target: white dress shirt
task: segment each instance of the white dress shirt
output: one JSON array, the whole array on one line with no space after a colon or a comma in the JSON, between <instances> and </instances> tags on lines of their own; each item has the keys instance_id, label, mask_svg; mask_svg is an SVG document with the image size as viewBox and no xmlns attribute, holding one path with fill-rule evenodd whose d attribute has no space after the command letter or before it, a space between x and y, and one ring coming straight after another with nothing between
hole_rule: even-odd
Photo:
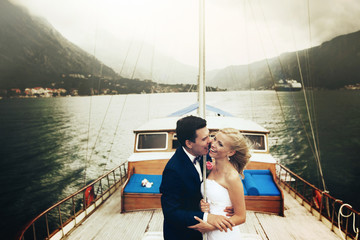
<instances>
[{"instance_id":1,"label":"white dress shirt","mask_svg":"<svg viewBox=\"0 0 360 240\"><path fill-rule=\"evenodd\" d=\"M193 162L196 157L197 156L195 156L191 154L183 147L184 152L185 152L190 159L191 163L193 164L197 171L199 175L200 181L201 183L202 181L202 174L201 167L199 161L198 161L194 164Z\"/></svg>"},{"instance_id":2,"label":"white dress shirt","mask_svg":"<svg viewBox=\"0 0 360 240\"><path fill-rule=\"evenodd\" d=\"M197 161L194 165L193 161L197 157L191 154L183 147L182 147L184 151L185 152L196 169L199 175L200 181L201 183L202 181L202 174L201 167L199 161ZM207 222L208 213L206 212L205 212L203 217L203 221L206 222Z\"/></svg>"}]
</instances>

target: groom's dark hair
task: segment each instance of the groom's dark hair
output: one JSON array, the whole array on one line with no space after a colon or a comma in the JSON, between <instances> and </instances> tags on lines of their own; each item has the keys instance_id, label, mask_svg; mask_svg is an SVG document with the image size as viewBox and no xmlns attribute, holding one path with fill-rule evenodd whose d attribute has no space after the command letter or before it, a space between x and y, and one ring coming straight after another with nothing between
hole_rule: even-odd
<instances>
[{"instance_id":1,"label":"groom's dark hair","mask_svg":"<svg viewBox=\"0 0 360 240\"><path fill-rule=\"evenodd\" d=\"M206 120L199 117L193 116L187 116L183 118L182 118L177 121L177 125L176 130L177 138L181 145L184 147L186 146L185 141L188 140L195 142L196 136L197 138L196 131L197 130L206 127L207 122L206 121Z\"/></svg>"}]
</instances>

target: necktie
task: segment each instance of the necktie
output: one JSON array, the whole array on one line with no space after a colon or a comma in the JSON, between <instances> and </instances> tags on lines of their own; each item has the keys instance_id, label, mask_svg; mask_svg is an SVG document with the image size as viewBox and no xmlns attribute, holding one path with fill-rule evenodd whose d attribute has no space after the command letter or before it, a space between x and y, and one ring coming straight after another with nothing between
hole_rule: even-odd
<instances>
[{"instance_id":1,"label":"necktie","mask_svg":"<svg viewBox=\"0 0 360 240\"><path fill-rule=\"evenodd\" d=\"M193 160L193 164L196 164L196 162L201 160L202 158L202 156L198 156Z\"/></svg>"}]
</instances>

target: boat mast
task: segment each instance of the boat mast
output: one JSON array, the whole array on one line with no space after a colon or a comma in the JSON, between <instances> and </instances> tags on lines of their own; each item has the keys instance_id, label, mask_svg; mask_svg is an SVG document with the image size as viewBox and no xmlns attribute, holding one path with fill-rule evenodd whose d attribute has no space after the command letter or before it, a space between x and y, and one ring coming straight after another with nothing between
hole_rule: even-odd
<instances>
[{"instance_id":1,"label":"boat mast","mask_svg":"<svg viewBox=\"0 0 360 240\"><path fill-rule=\"evenodd\" d=\"M199 116L205 119L206 116L205 111L205 90L206 92L205 86L206 88L205 81L205 0L199 0L199 66L198 87L198 100L199 104L198 113Z\"/></svg>"},{"instance_id":2,"label":"boat mast","mask_svg":"<svg viewBox=\"0 0 360 240\"><path fill-rule=\"evenodd\" d=\"M206 115L205 96L206 87L205 82L205 0L199 0L199 65L198 88L198 103L199 101L198 115L204 119L205 119ZM206 185L206 167L207 157L205 154L202 159L203 163L202 173L203 183L203 191L204 195L203 196L205 200L207 200ZM207 239L206 234L202 238Z\"/></svg>"}]
</instances>

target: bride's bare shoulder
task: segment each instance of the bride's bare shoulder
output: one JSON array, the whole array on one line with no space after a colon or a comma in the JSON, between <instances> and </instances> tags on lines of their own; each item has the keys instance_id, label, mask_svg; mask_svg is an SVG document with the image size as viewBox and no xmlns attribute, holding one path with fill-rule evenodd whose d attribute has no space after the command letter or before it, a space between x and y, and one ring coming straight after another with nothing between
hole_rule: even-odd
<instances>
[{"instance_id":1,"label":"bride's bare shoulder","mask_svg":"<svg viewBox=\"0 0 360 240\"><path fill-rule=\"evenodd\" d=\"M239 173L234 169L232 169L232 170L228 172L225 176L225 179L227 183L232 185L233 184L237 184L241 183L241 181Z\"/></svg>"}]
</instances>

